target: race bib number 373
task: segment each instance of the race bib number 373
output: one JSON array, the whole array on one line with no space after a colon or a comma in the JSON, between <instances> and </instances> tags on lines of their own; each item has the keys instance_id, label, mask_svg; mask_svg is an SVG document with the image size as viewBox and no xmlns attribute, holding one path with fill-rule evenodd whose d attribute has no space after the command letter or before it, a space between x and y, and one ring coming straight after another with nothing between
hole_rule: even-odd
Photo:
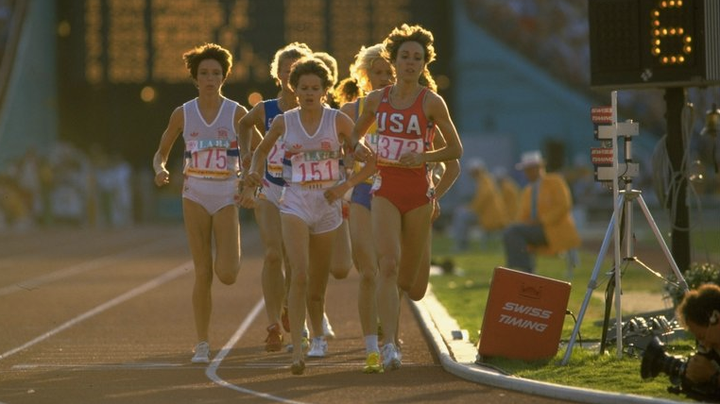
<instances>
[{"instance_id":1,"label":"race bib number 373","mask_svg":"<svg viewBox=\"0 0 720 404\"><path fill-rule=\"evenodd\" d=\"M406 139L381 135L378 137L377 150L377 155L378 163L389 165L399 165L400 157L405 154L410 152L417 153L423 153L423 142L421 138L411 139Z\"/></svg>"}]
</instances>

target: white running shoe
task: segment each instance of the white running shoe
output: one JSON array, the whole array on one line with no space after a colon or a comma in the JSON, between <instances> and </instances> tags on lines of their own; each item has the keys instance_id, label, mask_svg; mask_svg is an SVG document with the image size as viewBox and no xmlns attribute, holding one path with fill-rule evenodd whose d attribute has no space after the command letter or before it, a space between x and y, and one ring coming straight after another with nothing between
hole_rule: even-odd
<instances>
[{"instance_id":1,"label":"white running shoe","mask_svg":"<svg viewBox=\"0 0 720 404\"><path fill-rule=\"evenodd\" d=\"M196 345L194 351L194 355L191 360L192 363L210 363L209 354L210 349L208 342L202 341Z\"/></svg>"},{"instance_id":2,"label":"white running shoe","mask_svg":"<svg viewBox=\"0 0 720 404\"><path fill-rule=\"evenodd\" d=\"M398 370L401 366L401 356L393 343L388 343L383 346L382 351L383 365L384 369L388 370Z\"/></svg>"},{"instance_id":3,"label":"white running shoe","mask_svg":"<svg viewBox=\"0 0 720 404\"><path fill-rule=\"evenodd\" d=\"M326 340L322 337L316 337L312 339L310 349L307 354L307 357L314 358L321 358L326 356L328 349L328 345Z\"/></svg>"},{"instance_id":4,"label":"white running shoe","mask_svg":"<svg viewBox=\"0 0 720 404\"><path fill-rule=\"evenodd\" d=\"M323 333L325 337L329 339L333 339L335 338L335 334L333 329L329 322L326 312L325 314L324 312L322 325L323 327Z\"/></svg>"}]
</instances>

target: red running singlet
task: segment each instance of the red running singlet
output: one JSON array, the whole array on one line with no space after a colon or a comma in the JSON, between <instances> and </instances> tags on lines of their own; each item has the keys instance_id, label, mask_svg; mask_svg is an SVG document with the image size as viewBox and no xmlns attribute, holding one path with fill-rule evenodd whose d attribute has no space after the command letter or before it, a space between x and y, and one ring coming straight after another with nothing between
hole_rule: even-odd
<instances>
[{"instance_id":1,"label":"red running singlet","mask_svg":"<svg viewBox=\"0 0 720 404\"><path fill-rule=\"evenodd\" d=\"M423 110L423 104L428 88L422 88L412 105L404 109L397 109L390 104L390 91L395 86L388 86L383 91L382 97L376 113L378 139L377 150L377 165L378 171L373 188L373 196L387 198L403 214L428 203L433 199L433 191L430 171L426 163L416 167L400 166L399 157L408 152L414 152L421 153L430 149L434 138L435 124L428 119Z\"/></svg>"}]
</instances>

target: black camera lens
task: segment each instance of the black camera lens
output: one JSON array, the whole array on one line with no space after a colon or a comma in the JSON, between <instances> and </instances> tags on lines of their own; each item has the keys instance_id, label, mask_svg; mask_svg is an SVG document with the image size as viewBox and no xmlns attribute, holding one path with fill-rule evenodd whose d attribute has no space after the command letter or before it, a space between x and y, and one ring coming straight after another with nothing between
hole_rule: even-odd
<instances>
[{"instance_id":1,"label":"black camera lens","mask_svg":"<svg viewBox=\"0 0 720 404\"><path fill-rule=\"evenodd\" d=\"M641 364L641 377L644 379L650 379L655 377L662 372L669 376L671 383L677 385L681 383L683 379L686 367L687 359L668 355L664 350L664 346L658 337L654 337L648 345L643 356Z\"/></svg>"}]
</instances>

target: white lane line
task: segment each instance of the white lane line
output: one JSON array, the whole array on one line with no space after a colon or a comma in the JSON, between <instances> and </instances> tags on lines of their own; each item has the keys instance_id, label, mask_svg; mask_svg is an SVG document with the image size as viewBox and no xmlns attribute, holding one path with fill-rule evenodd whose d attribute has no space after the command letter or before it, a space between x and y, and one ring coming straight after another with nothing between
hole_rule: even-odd
<instances>
[{"instance_id":1,"label":"white lane line","mask_svg":"<svg viewBox=\"0 0 720 404\"><path fill-rule=\"evenodd\" d=\"M137 363L81 364L30 363L13 365L10 370L56 370L79 371L109 371L133 369L134 370L188 370L195 371L200 368L194 365L190 365L183 363L149 363L135 362ZM267 369L288 369L287 361L277 362L253 363L223 366L223 369L228 370ZM351 369L357 369L363 366L365 362L357 361L353 363L323 361L323 363L315 362L308 365L314 368ZM442 365L420 365L413 363L408 363L408 367L437 367ZM403 368L407 364L403 362ZM0 370L0 374L4 371Z\"/></svg>"},{"instance_id":2,"label":"white lane line","mask_svg":"<svg viewBox=\"0 0 720 404\"><path fill-rule=\"evenodd\" d=\"M235 385L224 380L217 375L217 369L235 344L243 335L264 307L264 300L261 299L241 324L235 333L214 358L207 368L205 373L208 378L218 385L243 393L273 401L290 404L305 404L302 402L291 400L265 393L260 392L248 389Z\"/></svg>"},{"instance_id":3,"label":"white lane line","mask_svg":"<svg viewBox=\"0 0 720 404\"><path fill-rule=\"evenodd\" d=\"M188 269L192 269L192 261L188 261L179 266L127 292L113 299L102 304L87 312L68 321L56 328L22 345L0 355L0 360L5 359L34 345L47 339L56 334L117 305L155 288L180 276L188 272Z\"/></svg>"},{"instance_id":4,"label":"white lane line","mask_svg":"<svg viewBox=\"0 0 720 404\"><path fill-rule=\"evenodd\" d=\"M141 255L145 253L157 250L162 244L167 244L167 240L163 240L140 247L134 247L130 250L89 261L52 272L48 274L29 279L18 283L0 288L0 297L6 295L21 291L30 291L46 284L75 275L111 265L132 256Z\"/></svg>"},{"instance_id":5,"label":"white lane line","mask_svg":"<svg viewBox=\"0 0 720 404\"><path fill-rule=\"evenodd\" d=\"M185 366L183 364L171 363L139 363L101 364L23 364L15 365L10 368L13 370L56 370L60 369L72 371L77 371L122 370L130 369L137 370L175 369ZM186 367L186 369L193 369L190 367Z\"/></svg>"}]
</instances>

